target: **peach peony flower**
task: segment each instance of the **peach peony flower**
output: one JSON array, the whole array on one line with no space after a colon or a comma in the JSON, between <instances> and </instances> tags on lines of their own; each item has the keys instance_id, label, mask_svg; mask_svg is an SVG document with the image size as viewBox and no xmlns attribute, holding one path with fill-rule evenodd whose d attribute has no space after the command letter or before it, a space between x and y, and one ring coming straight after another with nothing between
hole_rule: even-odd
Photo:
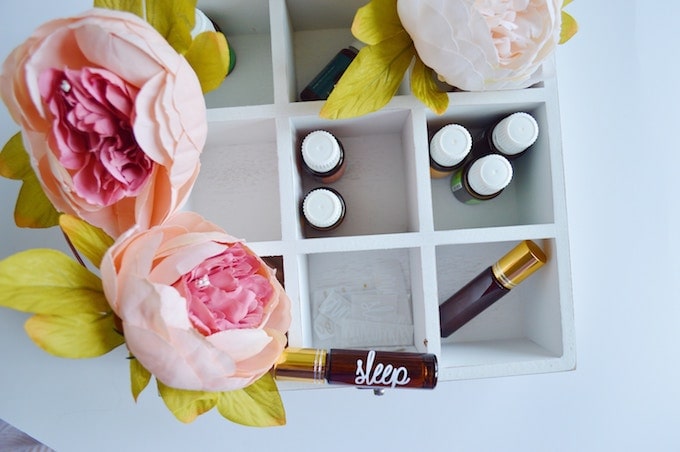
<instances>
[{"instance_id":1,"label":"peach peony flower","mask_svg":"<svg viewBox=\"0 0 680 452\"><path fill-rule=\"evenodd\" d=\"M190 66L153 27L133 14L103 9L93 9L75 17L50 21L42 25L5 60L0 77L0 94L14 120L21 126L23 139L34 169L49 199L59 211L80 217L115 237L135 224L146 227L158 224L182 205L188 196L199 171L199 157L207 135L206 108L198 78Z\"/></svg>"},{"instance_id":2,"label":"peach peony flower","mask_svg":"<svg viewBox=\"0 0 680 452\"><path fill-rule=\"evenodd\" d=\"M122 235L106 253L101 266L105 294L113 310L121 319L127 347L145 368L166 385L180 389L210 391L228 391L242 388L254 382L271 368L286 344L285 334L291 324L290 301L271 269L246 246L197 214L189 212L181 212L173 215L162 225L146 230L134 228Z\"/></svg>"},{"instance_id":3,"label":"peach peony flower","mask_svg":"<svg viewBox=\"0 0 680 452\"><path fill-rule=\"evenodd\" d=\"M413 40L420 58L449 84L464 90L488 90L522 88L530 86L541 80L541 65L555 49L560 37L562 0L398 0L398 14L403 25Z\"/></svg>"}]
</instances>

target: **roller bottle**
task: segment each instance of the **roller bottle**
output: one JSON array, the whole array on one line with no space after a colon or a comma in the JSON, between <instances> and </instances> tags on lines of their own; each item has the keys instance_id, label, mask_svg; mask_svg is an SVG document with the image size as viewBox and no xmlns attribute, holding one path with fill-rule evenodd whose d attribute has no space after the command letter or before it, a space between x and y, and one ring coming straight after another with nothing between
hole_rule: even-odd
<instances>
[{"instance_id":1,"label":"roller bottle","mask_svg":"<svg viewBox=\"0 0 680 452\"><path fill-rule=\"evenodd\" d=\"M532 241L524 240L495 263L483 271L439 306L440 326L441 337L446 338L489 307L532 274L546 262L546 256L539 246Z\"/></svg>"},{"instance_id":2,"label":"roller bottle","mask_svg":"<svg viewBox=\"0 0 680 452\"><path fill-rule=\"evenodd\" d=\"M319 384L323 383L354 386L362 388L407 388L432 389L436 386L438 377L438 364L436 355L432 354L409 352L392 352L369 350L332 349L328 350L307 348L286 348L272 370L277 380L300 381Z\"/></svg>"}]
</instances>

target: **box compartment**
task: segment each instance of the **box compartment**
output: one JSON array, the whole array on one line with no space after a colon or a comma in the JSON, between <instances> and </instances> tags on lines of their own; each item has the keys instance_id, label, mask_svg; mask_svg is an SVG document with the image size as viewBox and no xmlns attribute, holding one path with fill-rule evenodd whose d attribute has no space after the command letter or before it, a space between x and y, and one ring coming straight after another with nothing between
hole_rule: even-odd
<instances>
[{"instance_id":1,"label":"box compartment","mask_svg":"<svg viewBox=\"0 0 680 452\"><path fill-rule=\"evenodd\" d=\"M537 140L525 154L512 161L513 169L513 179L498 197L475 205L467 205L458 201L453 195L450 188L450 177L431 180L432 204L435 230L442 230L537 224L545 224L553 222L553 194L551 176L551 157L549 141L550 132L544 103L514 103L510 104L499 104L456 106L441 117L430 117L428 121L428 138L446 124L457 123L468 128L474 140L481 134L483 130L502 118L517 111L523 111L533 115L539 125L539 135Z\"/></svg>"},{"instance_id":2,"label":"box compartment","mask_svg":"<svg viewBox=\"0 0 680 452\"><path fill-rule=\"evenodd\" d=\"M270 104L274 102L274 84L270 25L269 4L268 0L255 0L226 2L218 0L199 0L196 5L219 26L236 55L236 63L233 70L216 90L206 93L206 103L208 108L212 108Z\"/></svg>"},{"instance_id":3,"label":"box compartment","mask_svg":"<svg viewBox=\"0 0 680 452\"><path fill-rule=\"evenodd\" d=\"M424 324L423 286L420 271L422 264L421 252L416 248L402 248L336 252L324 252L309 254L303 258L306 271L300 274L304 294L300 303L307 306L302 322L306 332L305 336L312 340L306 345L321 348L371 348L383 350L404 350L413 351L424 348L420 343L417 348L415 338L423 336Z\"/></svg>"},{"instance_id":4,"label":"box compartment","mask_svg":"<svg viewBox=\"0 0 680 452\"><path fill-rule=\"evenodd\" d=\"M441 340L441 366L445 377L453 377L463 369L484 366L492 367L510 363L523 365L548 358L560 359L564 352L564 342L560 282L554 239L534 239L536 243L544 250L548 258L547 263L527 279L447 338ZM438 299L440 304L519 243L504 241L458 245L444 245L436 247L437 287Z\"/></svg>"},{"instance_id":5,"label":"box compartment","mask_svg":"<svg viewBox=\"0 0 680 452\"><path fill-rule=\"evenodd\" d=\"M210 122L207 142L201 157L201 171L193 190L190 201L190 207L207 219L219 225L232 235L251 241L281 240L281 216L278 169L278 157L274 119L253 119Z\"/></svg>"},{"instance_id":6,"label":"box compartment","mask_svg":"<svg viewBox=\"0 0 680 452\"><path fill-rule=\"evenodd\" d=\"M296 196L298 205L309 190L324 185L316 181L301 169L299 154L302 140L309 132L319 129L327 130L336 136L345 149L346 169L341 179L328 186L337 190L344 198L346 205L346 215L344 221L337 229L327 232L316 231L305 225L301 217L299 222L300 236L310 238L411 232L419 230L419 218L417 210L414 156L413 124L409 110L400 110L378 113L362 118L338 121L325 121L315 117L298 117L291 120L293 135L292 148L295 154Z\"/></svg>"}]
</instances>

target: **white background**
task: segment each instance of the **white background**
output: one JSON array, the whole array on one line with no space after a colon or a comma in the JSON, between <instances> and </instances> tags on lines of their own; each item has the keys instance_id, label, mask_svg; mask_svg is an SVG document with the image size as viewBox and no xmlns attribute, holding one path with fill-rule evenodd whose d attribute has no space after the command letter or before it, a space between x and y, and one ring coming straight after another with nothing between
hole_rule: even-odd
<instances>
[{"instance_id":1,"label":"white background","mask_svg":"<svg viewBox=\"0 0 680 452\"><path fill-rule=\"evenodd\" d=\"M680 268L674 255L678 252L677 178L680 119L678 2L577 0L566 8L580 23L580 32L557 52L570 234L578 365L574 372L443 383L434 391L392 391L380 398L354 388L283 393L288 425L282 428L256 429L233 425L212 412L185 426L174 419L149 388L135 406L129 393L127 368L122 350L94 360L74 361L52 358L36 348L23 332L24 315L0 309L0 417L60 451L167 450L342 450L583 451L680 451L680 367L678 359L680 344ZM3 3L0 19L0 59L27 37L30 31L48 19L80 12L92 4L87 0L55 1L24 0ZM19 184L0 179L0 258L26 248L61 244L59 233L17 230L11 218ZM0 112L0 141L4 142L18 130L3 107Z\"/></svg>"}]
</instances>

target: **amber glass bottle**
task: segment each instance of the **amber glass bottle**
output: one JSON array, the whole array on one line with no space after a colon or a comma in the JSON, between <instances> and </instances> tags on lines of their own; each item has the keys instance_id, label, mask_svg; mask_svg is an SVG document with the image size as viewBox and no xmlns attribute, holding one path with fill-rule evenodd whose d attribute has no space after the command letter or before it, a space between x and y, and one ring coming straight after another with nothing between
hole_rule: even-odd
<instances>
[{"instance_id":1,"label":"amber glass bottle","mask_svg":"<svg viewBox=\"0 0 680 452\"><path fill-rule=\"evenodd\" d=\"M317 130L310 133L303 139L300 151L304 170L316 180L325 184L330 184L335 182L341 178L344 173L346 167L345 162L345 151L341 142L330 132L323 130Z\"/></svg>"},{"instance_id":2,"label":"amber glass bottle","mask_svg":"<svg viewBox=\"0 0 680 452\"><path fill-rule=\"evenodd\" d=\"M432 178L442 178L450 175L464 164L470 152L472 145L472 139L469 132L464 126L457 124L449 124L439 129L430 140L430 174Z\"/></svg>"},{"instance_id":3,"label":"amber glass bottle","mask_svg":"<svg viewBox=\"0 0 680 452\"><path fill-rule=\"evenodd\" d=\"M461 202L467 204L476 204L497 197L512 180L513 172L512 166L506 158L499 154L489 154L472 161L454 173L451 179L451 189L455 197Z\"/></svg>"},{"instance_id":4,"label":"amber glass bottle","mask_svg":"<svg viewBox=\"0 0 680 452\"><path fill-rule=\"evenodd\" d=\"M525 153L536 141L538 137L539 129L538 123L533 116L525 112L516 112L501 119L488 128L482 133L481 137L475 140L475 144L472 152L474 159L490 153L497 153L502 155L511 160L517 158Z\"/></svg>"},{"instance_id":5,"label":"amber glass bottle","mask_svg":"<svg viewBox=\"0 0 680 452\"><path fill-rule=\"evenodd\" d=\"M446 338L501 298L538 269L546 262L546 256L539 246L530 240L525 240L514 248L490 267L483 271L439 306L440 326L441 337Z\"/></svg>"},{"instance_id":6,"label":"amber glass bottle","mask_svg":"<svg viewBox=\"0 0 680 452\"><path fill-rule=\"evenodd\" d=\"M432 354L409 352L388 352L384 351L335 349L326 350L306 348L286 348L280 357L273 370L275 378L281 380L306 381L313 383L323 383L349 385L365 388L409 388L432 389L436 386L438 378L438 364L436 355Z\"/></svg>"},{"instance_id":7,"label":"amber glass bottle","mask_svg":"<svg viewBox=\"0 0 680 452\"><path fill-rule=\"evenodd\" d=\"M307 193L302 202L302 214L305 221L311 228L321 231L329 231L338 227L344 219L346 211L346 207L344 199L337 191L329 187L320 187L314 189Z\"/></svg>"}]
</instances>

